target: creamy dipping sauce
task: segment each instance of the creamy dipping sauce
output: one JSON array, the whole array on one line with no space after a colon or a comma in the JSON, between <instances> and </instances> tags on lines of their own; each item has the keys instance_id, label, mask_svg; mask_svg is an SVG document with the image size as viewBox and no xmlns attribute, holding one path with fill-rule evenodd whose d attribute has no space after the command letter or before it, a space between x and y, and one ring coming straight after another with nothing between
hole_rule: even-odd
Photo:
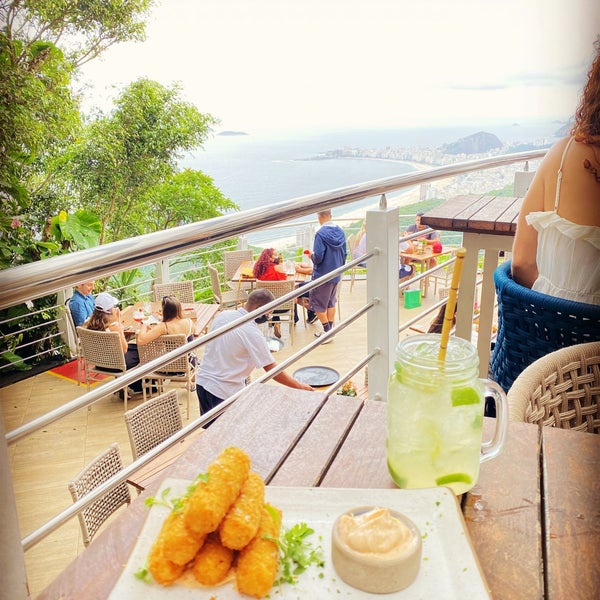
<instances>
[{"instance_id":1,"label":"creamy dipping sauce","mask_svg":"<svg viewBox=\"0 0 600 600\"><path fill-rule=\"evenodd\" d=\"M339 539L355 552L388 558L402 555L414 546L411 530L401 521L393 517L389 510L385 508L374 508L369 511L358 515L348 514L342 515L339 522Z\"/></svg>"}]
</instances>

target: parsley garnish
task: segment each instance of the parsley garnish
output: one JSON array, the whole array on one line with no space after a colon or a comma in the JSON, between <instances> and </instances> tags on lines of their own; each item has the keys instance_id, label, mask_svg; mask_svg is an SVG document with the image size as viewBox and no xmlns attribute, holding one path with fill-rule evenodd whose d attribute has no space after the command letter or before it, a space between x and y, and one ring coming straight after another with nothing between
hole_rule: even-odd
<instances>
[{"instance_id":1,"label":"parsley garnish","mask_svg":"<svg viewBox=\"0 0 600 600\"><path fill-rule=\"evenodd\" d=\"M183 496L179 497L171 498L168 497L171 492L171 488L169 487L165 488L161 493L160 498L150 497L145 500L145 505L149 507L156 505L161 505L165 506L174 512L181 512L183 509L188 499L194 491L199 482L208 482L209 474L199 474L187 488Z\"/></svg>"},{"instance_id":2,"label":"parsley garnish","mask_svg":"<svg viewBox=\"0 0 600 600\"><path fill-rule=\"evenodd\" d=\"M314 530L305 523L299 523L284 531L277 542L279 549L280 556L278 577L275 584L280 585L285 582L293 584L297 581L297 576L304 572L309 566L313 564L321 568L324 566L323 552L321 546L314 548L311 542L306 539L314 533Z\"/></svg>"}]
</instances>

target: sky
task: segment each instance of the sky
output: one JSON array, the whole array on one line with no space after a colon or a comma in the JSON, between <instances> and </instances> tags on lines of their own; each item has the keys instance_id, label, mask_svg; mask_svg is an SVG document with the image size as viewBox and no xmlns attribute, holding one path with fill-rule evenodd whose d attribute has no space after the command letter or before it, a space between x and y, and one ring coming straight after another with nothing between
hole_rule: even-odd
<instances>
[{"instance_id":1,"label":"sky","mask_svg":"<svg viewBox=\"0 0 600 600\"><path fill-rule=\"evenodd\" d=\"M240 130L368 128L400 126L552 120L564 120L572 116L594 54L593 42L600 33L600 0L159 0L148 16L146 42L116 45L83 68L79 84L85 86L84 111L96 107L107 111L116 92L139 77L148 77L167 86L178 83L185 99L221 121L216 130Z\"/></svg>"}]
</instances>

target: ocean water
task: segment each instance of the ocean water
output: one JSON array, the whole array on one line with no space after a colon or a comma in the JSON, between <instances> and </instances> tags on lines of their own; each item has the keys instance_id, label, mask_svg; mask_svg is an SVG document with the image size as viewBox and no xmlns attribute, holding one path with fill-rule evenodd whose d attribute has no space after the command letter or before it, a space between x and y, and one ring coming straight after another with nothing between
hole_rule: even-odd
<instances>
[{"instance_id":1,"label":"ocean water","mask_svg":"<svg viewBox=\"0 0 600 600\"><path fill-rule=\"evenodd\" d=\"M201 170L212 178L217 187L243 210L259 207L313 193L327 191L350 185L398 175L415 171L414 167L405 163L374 159L359 159L345 158L318 160L320 154L345 147L366 149L405 148L435 148L480 131L492 132L505 144L521 142L549 142L562 124L554 122L526 124L456 126L443 128L420 128L357 130L339 130L312 132L250 132L246 135L231 136L215 135L206 142L203 149L187 156L181 161L181 166ZM334 209L334 218L347 211L373 204L379 198L366 198L347 207Z\"/></svg>"}]
</instances>

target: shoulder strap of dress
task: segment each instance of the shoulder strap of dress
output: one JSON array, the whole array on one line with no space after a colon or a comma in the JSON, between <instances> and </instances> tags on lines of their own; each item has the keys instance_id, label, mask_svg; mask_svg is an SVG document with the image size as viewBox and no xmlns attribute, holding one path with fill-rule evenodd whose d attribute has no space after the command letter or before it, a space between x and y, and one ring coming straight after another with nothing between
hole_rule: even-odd
<instances>
[{"instance_id":1,"label":"shoulder strap of dress","mask_svg":"<svg viewBox=\"0 0 600 600\"><path fill-rule=\"evenodd\" d=\"M559 169L557 175L557 181L555 199L554 212L556 212L558 208L560 196L560 190L562 178L562 170L565 157L570 146L574 139L574 137L571 137L566 145L562 155L560 164Z\"/></svg>"},{"instance_id":2,"label":"shoulder strap of dress","mask_svg":"<svg viewBox=\"0 0 600 600\"><path fill-rule=\"evenodd\" d=\"M168 325L166 321L164 323L165 326L165 330L167 335L169 334L168 329Z\"/></svg>"}]
</instances>

